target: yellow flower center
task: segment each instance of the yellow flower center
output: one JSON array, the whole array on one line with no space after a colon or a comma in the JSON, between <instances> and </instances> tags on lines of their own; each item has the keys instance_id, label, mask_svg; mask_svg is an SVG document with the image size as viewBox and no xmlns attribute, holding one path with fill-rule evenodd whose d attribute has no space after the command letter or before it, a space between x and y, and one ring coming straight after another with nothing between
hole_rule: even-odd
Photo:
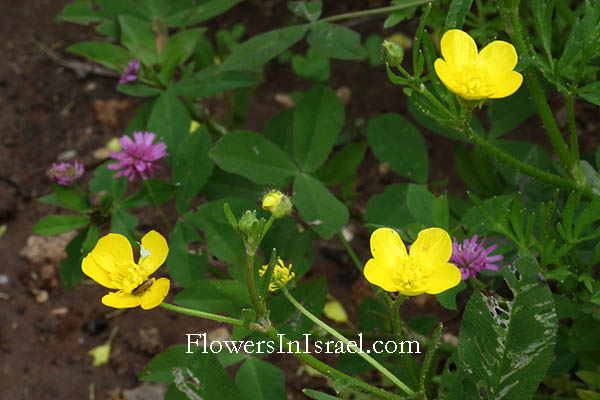
<instances>
[{"instance_id":1,"label":"yellow flower center","mask_svg":"<svg viewBox=\"0 0 600 400\"><path fill-rule=\"evenodd\" d=\"M408 291L420 289L425 287L428 278L431 273L431 268L423 265L423 264L413 257L409 256L405 257L398 257L393 277L394 283L403 290Z\"/></svg>"},{"instance_id":2,"label":"yellow flower center","mask_svg":"<svg viewBox=\"0 0 600 400\"><path fill-rule=\"evenodd\" d=\"M493 93L493 89L490 83L492 80L490 75L487 69L478 65L475 63L470 63L462 66L456 69L454 76L454 81L457 86L457 90L464 94L476 97L487 97Z\"/></svg>"},{"instance_id":3,"label":"yellow flower center","mask_svg":"<svg viewBox=\"0 0 600 400\"><path fill-rule=\"evenodd\" d=\"M285 264L282 259L278 259L278 263L274 267L273 272L269 286L269 291L273 292L279 289L280 286L286 285L289 281L295 277L295 273L291 271L292 267L291 263L287 268ZM266 272L268 268L268 265L263 265L262 269L259 272L259 276L263 277Z\"/></svg>"},{"instance_id":4,"label":"yellow flower center","mask_svg":"<svg viewBox=\"0 0 600 400\"><path fill-rule=\"evenodd\" d=\"M109 278L121 289L126 293L131 294L133 290L134 290L148 280L148 275L142 271L140 267L135 262L130 262L109 272Z\"/></svg>"}]
</instances>

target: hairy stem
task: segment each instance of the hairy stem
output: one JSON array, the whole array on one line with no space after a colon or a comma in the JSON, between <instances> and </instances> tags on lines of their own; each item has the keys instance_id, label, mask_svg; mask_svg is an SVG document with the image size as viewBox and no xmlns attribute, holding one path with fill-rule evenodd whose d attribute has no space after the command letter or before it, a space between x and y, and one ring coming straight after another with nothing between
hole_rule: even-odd
<instances>
[{"instance_id":1,"label":"hairy stem","mask_svg":"<svg viewBox=\"0 0 600 400\"><path fill-rule=\"evenodd\" d=\"M156 209L167 226L170 232L171 230L172 232L172 226L169 221L161 207L149 182L148 180L145 180L144 183Z\"/></svg>"},{"instance_id":2,"label":"hairy stem","mask_svg":"<svg viewBox=\"0 0 600 400\"><path fill-rule=\"evenodd\" d=\"M372 9L346 13L336 15L324 18L319 20L318 22L334 22L343 20L352 19L369 16L391 13L400 10L428 3L432 0L416 0L409 2L404 2L403 4Z\"/></svg>"},{"instance_id":3,"label":"hairy stem","mask_svg":"<svg viewBox=\"0 0 600 400\"><path fill-rule=\"evenodd\" d=\"M362 352L358 347L334 329L322 321L311 313L295 299L284 286L282 290L287 299L303 314L316 324L322 328L328 333L342 342L375 368L394 383L394 384L408 395L411 396L415 394L405 383L400 380L381 364L366 353Z\"/></svg>"}]
</instances>

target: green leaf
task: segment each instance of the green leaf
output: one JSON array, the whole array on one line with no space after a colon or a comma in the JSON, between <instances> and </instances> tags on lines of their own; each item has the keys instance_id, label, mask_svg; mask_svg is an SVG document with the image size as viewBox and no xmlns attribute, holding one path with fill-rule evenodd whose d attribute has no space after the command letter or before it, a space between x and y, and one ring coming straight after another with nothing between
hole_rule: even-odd
<instances>
[{"instance_id":1,"label":"green leaf","mask_svg":"<svg viewBox=\"0 0 600 400\"><path fill-rule=\"evenodd\" d=\"M473 380L482 382L488 398L493 399L519 400L531 398L549 366L553 357L557 328L557 319L552 295L549 289L538 277L538 268L536 260L532 257L525 257L517 260L514 266L506 266L500 270L515 299L499 301L496 297L488 297L480 291L474 292L465 310L460 332L458 352L462 369L468 371Z\"/></svg>"},{"instance_id":2,"label":"green leaf","mask_svg":"<svg viewBox=\"0 0 600 400\"><path fill-rule=\"evenodd\" d=\"M220 71L237 70L250 70L261 66L284 51L303 38L307 28L303 24L274 30L255 36L247 41L237 45L232 53L220 66Z\"/></svg>"},{"instance_id":3,"label":"green leaf","mask_svg":"<svg viewBox=\"0 0 600 400\"><path fill-rule=\"evenodd\" d=\"M407 191L407 205L411 214L418 223L426 227L430 227L434 226L432 217L434 204L436 200L434 195L425 187L420 185L410 184Z\"/></svg>"},{"instance_id":4,"label":"green leaf","mask_svg":"<svg viewBox=\"0 0 600 400\"><path fill-rule=\"evenodd\" d=\"M167 201L176 193L177 187L172 183L168 181L159 179L148 179L138 192L124 199L119 204L121 208L129 209L130 208L138 208L149 204L153 204L152 198L148 192L147 186L150 186L157 202L161 204Z\"/></svg>"},{"instance_id":5,"label":"green leaf","mask_svg":"<svg viewBox=\"0 0 600 400\"><path fill-rule=\"evenodd\" d=\"M60 268L60 276L62 284L69 290L71 289L79 283L83 275L81 268L81 263L83 255L82 252L82 246L87 234L87 231L81 231L78 235L73 238L65 248L66 258L61 261Z\"/></svg>"},{"instance_id":6,"label":"green leaf","mask_svg":"<svg viewBox=\"0 0 600 400\"><path fill-rule=\"evenodd\" d=\"M340 398L332 396L331 396L327 394L310 389L307 388L302 390L304 394L305 394L312 399L319 400L337 400Z\"/></svg>"},{"instance_id":7,"label":"green leaf","mask_svg":"<svg viewBox=\"0 0 600 400\"><path fill-rule=\"evenodd\" d=\"M297 75L301 76L310 81L315 82L323 82L329 79L330 73L330 65L329 58L322 56L311 48L309 48L305 56L297 54L292 57L292 66L293 70Z\"/></svg>"},{"instance_id":8,"label":"green leaf","mask_svg":"<svg viewBox=\"0 0 600 400\"><path fill-rule=\"evenodd\" d=\"M445 32L451 29L461 29L463 25L465 18L471 7L473 0L452 0L446 19L446 21L443 32Z\"/></svg>"},{"instance_id":9,"label":"green leaf","mask_svg":"<svg viewBox=\"0 0 600 400\"><path fill-rule=\"evenodd\" d=\"M362 46L360 35L356 32L343 26L334 24L319 22L311 26L312 30L307 39L312 48L323 56L335 59L350 60L356 60L366 58L366 49Z\"/></svg>"},{"instance_id":10,"label":"green leaf","mask_svg":"<svg viewBox=\"0 0 600 400\"><path fill-rule=\"evenodd\" d=\"M159 57L159 62L164 65L167 61L173 58L179 58L179 64L184 63L195 51L197 42L207 29L205 28L197 28L195 29L190 29L182 30L169 37L162 50Z\"/></svg>"},{"instance_id":11,"label":"green leaf","mask_svg":"<svg viewBox=\"0 0 600 400\"><path fill-rule=\"evenodd\" d=\"M155 65L158 61L158 57L156 45L156 38L150 23L132 15L120 15L117 17L121 30L121 43L130 50L141 63L148 66Z\"/></svg>"},{"instance_id":12,"label":"green leaf","mask_svg":"<svg viewBox=\"0 0 600 400\"><path fill-rule=\"evenodd\" d=\"M264 133L265 137L285 151L290 157L294 158L294 145L293 130L294 108L289 108L278 113L268 122ZM600 152L598 158L600 159Z\"/></svg>"},{"instance_id":13,"label":"green leaf","mask_svg":"<svg viewBox=\"0 0 600 400\"><path fill-rule=\"evenodd\" d=\"M59 201L62 207L72 210L78 211L82 211L90 208L89 203L82 193L81 195L77 190L70 186L63 186L52 182L54 193Z\"/></svg>"},{"instance_id":14,"label":"green leaf","mask_svg":"<svg viewBox=\"0 0 600 400\"><path fill-rule=\"evenodd\" d=\"M309 22L313 22L317 20L321 14L322 10L322 3L319 1L310 0L308 1L288 1L287 5L288 9L301 18L308 20Z\"/></svg>"},{"instance_id":15,"label":"green leaf","mask_svg":"<svg viewBox=\"0 0 600 400\"><path fill-rule=\"evenodd\" d=\"M138 219L136 216L129 213L123 210L118 209L113 212L111 216L110 225L110 231L113 233L118 233L123 235L127 237L130 242L135 243L136 241L135 227L138 225Z\"/></svg>"},{"instance_id":16,"label":"green leaf","mask_svg":"<svg viewBox=\"0 0 600 400\"><path fill-rule=\"evenodd\" d=\"M178 344L170 347L154 357L146 366L138 378L143 381L158 382L173 382L173 377L172 370L186 364L190 357L190 354L186 354L187 350L187 346L182 344ZM197 350L195 346L190 349L192 351ZM194 341L196 337L192 337Z\"/></svg>"},{"instance_id":17,"label":"green leaf","mask_svg":"<svg viewBox=\"0 0 600 400\"><path fill-rule=\"evenodd\" d=\"M428 159L426 146L418 130L407 120L398 114L390 113L376 116L369 121L367 128L367 138L369 144L379 161L389 163L392 170L405 177L419 183L426 183L428 175Z\"/></svg>"},{"instance_id":18,"label":"green leaf","mask_svg":"<svg viewBox=\"0 0 600 400\"><path fill-rule=\"evenodd\" d=\"M445 230L449 230L449 213L448 202L446 196L441 196L436 198L433 204L432 211L432 221L434 226L439 227Z\"/></svg>"},{"instance_id":19,"label":"green leaf","mask_svg":"<svg viewBox=\"0 0 600 400\"><path fill-rule=\"evenodd\" d=\"M581 88L578 92L578 94L589 102L598 106L600 106L600 80L587 85Z\"/></svg>"},{"instance_id":20,"label":"green leaf","mask_svg":"<svg viewBox=\"0 0 600 400\"><path fill-rule=\"evenodd\" d=\"M116 178L114 176L114 172L108 169L110 161L95 169L93 178L90 181L89 186L91 194L97 194L103 191L112 196L116 201L120 200L127 186L127 182L124 177Z\"/></svg>"},{"instance_id":21,"label":"green leaf","mask_svg":"<svg viewBox=\"0 0 600 400\"><path fill-rule=\"evenodd\" d=\"M243 388L243 399L248 400L284 400L288 399L285 388L285 376L284 372L270 363L254 357L251 357L243 363L236 374L235 381L238 387Z\"/></svg>"},{"instance_id":22,"label":"green leaf","mask_svg":"<svg viewBox=\"0 0 600 400\"><path fill-rule=\"evenodd\" d=\"M255 201L241 198L223 198L218 200L201 205L196 213L188 215L185 219L204 232L208 249L218 258L228 263L231 276L239 280L245 280L245 253L242 241L238 233L233 230L227 219L223 210L224 203L228 202L235 216L240 216L246 210L258 209L256 218L267 217L267 213L258 207Z\"/></svg>"},{"instance_id":23,"label":"green leaf","mask_svg":"<svg viewBox=\"0 0 600 400\"><path fill-rule=\"evenodd\" d=\"M239 175L227 173L217 166L215 166L213 173L203 188L203 193L207 198L210 201L228 197L232 197L244 198L253 201L260 198L264 195L264 186L256 184L245 178Z\"/></svg>"},{"instance_id":24,"label":"green leaf","mask_svg":"<svg viewBox=\"0 0 600 400\"><path fill-rule=\"evenodd\" d=\"M212 173L214 164L208 154L212 144L212 140L210 134L204 125L200 127L179 144L177 153L173 160L173 183L178 186L175 195L176 206L179 213L184 213L192 204L195 197L200 191Z\"/></svg>"},{"instance_id":25,"label":"green leaf","mask_svg":"<svg viewBox=\"0 0 600 400\"><path fill-rule=\"evenodd\" d=\"M122 47L103 42L78 42L68 47L65 51L76 54L97 62L110 69L120 71L124 69L133 57L127 50Z\"/></svg>"},{"instance_id":26,"label":"green leaf","mask_svg":"<svg viewBox=\"0 0 600 400\"><path fill-rule=\"evenodd\" d=\"M297 168L292 161L281 149L259 134L251 131L233 131L222 137L210 152L210 156L224 171L240 174L259 184L282 185L292 176L297 173Z\"/></svg>"},{"instance_id":27,"label":"green leaf","mask_svg":"<svg viewBox=\"0 0 600 400\"><path fill-rule=\"evenodd\" d=\"M201 280L188 286L174 297L174 302L178 305L202 311L233 316L239 315L242 308L248 306L249 302L240 302L237 297L232 296L222 289L216 287L213 280ZM232 281L239 285L239 289L243 289L247 295L247 287L240 282Z\"/></svg>"},{"instance_id":28,"label":"green leaf","mask_svg":"<svg viewBox=\"0 0 600 400\"><path fill-rule=\"evenodd\" d=\"M170 90L173 94L201 98L213 96L224 91L232 89L250 87L257 85L260 81L260 76L256 72L246 71L228 71L222 72L215 66L211 66L187 78L185 78L173 84Z\"/></svg>"},{"instance_id":29,"label":"green leaf","mask_svg":"<svg viewBox=\"0 0 600 400\"><path fill-rule=\"evenodd\" d=\"M156 133L159 137L163 136L168 148L168 153L172 154L176 153L179 145L189 134L191 119L187 110L180 100L172 92L168 91L162 94L156 101L152 109L148 122L148 130Z\"/></svg>"},{"instance_id":30,"label":"green leaf","mask_svg":"<svg viewBox=\"0 0 600 400\"><path fill-rule=\"evenodd\" d=\"M456 299L456 295L467 287L465 282L461 281L458 285L439 294L435 295L439 303L445 308L449 310L455 311L457 310Z\"/></svg>"},{"instance_id":31,"label":"green leaf","mask_svg":"<svg viewBox=\"0 0 600 400\"><path fill-rule=\"evenodd\" d=\"M139 83L133 82L134 83L120 84L117 87L117 91L124 94L136 97L152 97L160 95L163 91L154 87Z\"/></svg>"},{"instance_id":32,"label":"green leaf","mask_svg":"<svg viewBox=\"0 0 600 400\"><path fill-rule=\"evenodd\" d=\"M57 22L70 22L85 25L87 25L92 22L98 22L100 19L97 14L93 10L91 1L87 0L88 1L75 1L68 4L63 8L61 12L56 18Z\"/></svg>"},{"instance_id":33,"label":"green leaf","mask_svg":"<svg viewBox=\"0 0 600 400\"><path fill-rule=\"evenodd\" d=\"M333 90L324 86L313 86L307 92L298 105L294 108L293 123L293 145L295 161L303 171L311 172L315 170L325 162L344 123L345 114L343 105Z\"/></svg>"},{"instance_id":34,"label":"green leaf","mask_svg":"<svg viewBox=\"0 0 600 400\"><path fill-rule=\"evenodd\" d=\"M366 215L367 222L371 224L392 227L401 229L407 224L415 222L407 206L407 196L408 184L391 184L386 186L383 194L376 195L372 196L367 206Z\"/></svg>"},{"instance_id":35,"label":"green leaf","mask_svg":"<svg viewBox=\"0 0 600 400\"><path fill-rule=\"evenodd\" d=\"M271 300L269 307L271 311L271 321L277 324L279 332L285 335L288 340L304 340L303 334L310 331L314 323L293 307L289 301L283 295L279 295ZM290 290L292 295L301 302L303 306L309 310L314 315L319 317L326 303L327 289L326 279L322 276L318 276L305 281L294 288Z\"/></svg>"},{"instance_id":36,"label":"green leaf","mask_svg":"<svg viewBox=\"0 0 600 400\"><path fill-rule=\"evenodd\" d=\"M496 138L508 133L516 128L536 113L535 104L526 86L522 86L518 91L509 97L500 99L495 99L489 109L489 115L492 126L489 134L491 138Z\"/></svg>"},{"instance_id":37,"label":"green leaf","mask_svg":"<svg viewBox=\"0 0 600 400\"><path fill-rule=\"evenodd\" d=\"M207 255L205 251L199 254L190 253L188 247L188 243L194 239L186 236L186 228L184 225L190 223L183 221L178 221L170 235L169 244L169 253L166 261L170 276L185 287L192 285L200 280L204 279L206 271L209 265ZM187 229L193 229L190 225Z\"/></svg>"},{"instance_id":38,"label":"green leaf","mask_svg":"<svg viewBox=\"0 0 600 400\"><path fill-rule=\"evenodd\" d=\"M294 194L293 202L303 220L322 237L328 239L337 232L348 222L349 214L347 207L341 202L320 182L308 174L301 173L297 175L294 181Z\"/></svg>"},{"instance_id":39,"label":"green leaf","mask_svg":"<svg viewBox=\"0 0 600 400\"><path fill-rule=\"evenodd\" d=\"M197 351L193 354L188 356L187 362L172 369L174 385L170 387L165 399L169 400L204 399L243 399L243 395L220 363L215 355L210 352Z\"/></svg>"},{"instance_id":40,"label":"green leaf","mask_svg":"<svg viewBox=\"0 0 600 400\"><path fill-rule=\"evenodd\" d=\"M356 176L360 164L364 157L367 148L366 143L362 142L350 143L341 150L335 153L327 163L316 171L313 175L326 185L331 186L342 183Z\"/></svg>"},{"instance_id":41,"label":"green leaf","mask_svg":"<svg viewBox=\"0 0 600 400\"><path fill-rule=\"evenodd\" d=\"M49 215L36 222L32 229L33 233L42 235L53 236L82 227L90 223L89 217L77 215Z\"/></svg>"},{"instance_id":42,"label":"green leaf","mask_svg":"<svg viewBox=\"0 0 600 400\"><path fill-rule=\"evenodd\" d=\"M193 9L191 10L184 9L177 13L173 13L163 20L169 26L185 26L197 24L210 19L227 11L243 0L205 0L199 4L195 4Z\"/></svg>"},{"instance_id":43,"label":"green leaf","mask_svg":"<svg viewBox=\"0 0 600 400\"><path fill-rule=\"evenodd\" d=\"M600 393L588 390L577 388L576 387L575 391L581 400L600 400Z\"/></svg>"},{"instance_id":44,"label":"green leaf","mask_svg":"<svg viewBox=\"0 0 600 400\"><path fill-rule=\"evenodd\" d=\"M552 38L552 18L554 7L554 0L546 1L548 0L531 0L531 6L533 18L533 23L537 38L539 39L548 60L553 61L551 52Z\"/></svg>"}]
</instances>

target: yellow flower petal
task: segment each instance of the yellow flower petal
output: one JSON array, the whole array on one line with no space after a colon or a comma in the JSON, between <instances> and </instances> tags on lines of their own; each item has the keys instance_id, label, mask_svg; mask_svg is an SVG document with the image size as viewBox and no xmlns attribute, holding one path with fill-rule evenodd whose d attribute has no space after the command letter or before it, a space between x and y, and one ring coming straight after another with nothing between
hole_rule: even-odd
<instances>
[{"instance_id":1,"label":"yellow flower petal","mask_svg":"<svg viewBox=\"0 0 600 400\"><path fill-rule=\"evenodd\" d=\"M108 288L112 289L116 289L120 288L109 278L107 271L100 267L94 260L90 252L83 260L82 263L82 269L83 273L98 283Z\"/></svg>"},{"instance_id":2,"label":"yellow flower petal","mask_svg":"<svg viewBox=\"0 0 600 400\"><path fill-rule=\"evenodd\" d=\"M414 288L409 290L403 289L399 289L398 292L403 295L408 296L415 296L420 295L426 292L426 289L423 287L417 287L419 288Z\"/></svg>"},{"instance_id":3,"label":"yellow flower petal","mask_svg":"<svg viewBox=\"0 0 600 400\"><path fill-rule=\"evenodd\" d=\"M140 305L140 296L137 296L120 291L118 292L112 292L102 297L102 303L107 306L117 308L129 308L136 307Z\"/></svg>"},{"instance_id":4,"label":"yellow flower petal","mask_svg":"<svg viewBox=\"0 0 600 400\"><path fill-rule=\"evenodd\" d=\"M336 300L331 300L326 303L323 309L323 313L326 317L335 322L340 323L348 323L349 321L348 316L344 308L340 302Z\"/></svg>"},{"instance_id":5,"label":"yellow flower petal","mask_svg":"<svg viewBox=\"0 0 600 400\"><path fill-rule=\"evenodd\" d=\"M437 294L454 287L460 283L461 279L461 272L454 264L446 263L435 268L428 279L428 283L429 287L426 292L430 294Z\"/></svg>"},{"instance_id":6,"label":"yellow flower petal","mask_svg":"<svg viewBox=\"0 0 600 400\"><path fill-rule=\"evenodd\" d=\"M170 283L169 279L165 278L161 278L154 281L152 285L144 291L141 295L141 307L144 309L151 309L156 307L161 304L164 299L167 295L169 291L170 287Z\"/></svg>"},{"instance_id":7,"label":"yellow flower petal","mask_svg":"<svg viewBox=\"0 0 600 400\"><path fill-rule=\"evenodd\" d=\"M453 29L446 32L441 39L441 47L442 55L446 62L453 68L476 62L477 60L477 46L474 40L464 31L456 29Z\"/></svg>"},{"instance_id":8,"label":"yellow flower petal","mask_svg":"<svg viewBox=\"0 0 600 400\"><path fill-rule=\"evenodd\" d=\"M379 228L371 234L370 242L371 252L374 258L386 264L391 266L396 264L398 260L398 257L406 257L407 253L406 248L401 238L393 229L387 228Z\"/></svg>"},{"instance_id":9,"label":"yellow flower petal","mask_svg":"<svg viewBox=\"0 0 600 400\"><path fill-rule=\"evenodd\" d=\"M434 63L434 68L437 75L444 85L450 90L455 93L457 93L456 86L453 77L453 73L454 73L446 62L440 58L437 58Z\"/></svg>"},{"instance_id":10,"label":"yellow flower petal","mask_svg":"<svg viewBox=\"0 0 600 400\"><path fill-rule=\"evenodd\" d=\"M438 228L429 228L419 232L417 239L411 247L410 252L410 256L415 258L425 268L436 268L438 265L446 263L450 259L452 252L452 242L450 237L445 230Z\"/></svg>"},{"instance_id":11,"label":"yellow flower petal","mask_svg":"<svg viewBox=\"0 0 600 400\"><path fill-rule=\"evenodd\" d=\"M143 237L141 241L141 248L140 266L148 276L150 275L158 269L166 260L169 250L167 242L165 238L161 234L154 230L152 230Z\"/></svg>"},{"instance_id":12,"label":"yellow flower petal","mask_svg":"<svg viewBox=\"0 0 600 400\"><path fill-rule=\"evenodd\" d=\"M507 42L498 40L493 42L492 42L482 49L478 57L479 65L487 70L491 77L498 78L513 70L518 61L518 57L514 46Z\"/></svg>"},{"instance_id":13,"label":"yellow flower petal","mask_svg":"<svg viewBox=\"0 0 600 400\"><path fill-rule=\"evenodd\" d=\"M514 93L521 85L523 80L523 76L518 72L514 71L510 71L502 76L495 80L494 85L495 90L493 95L490 96L490 98L501 98L506 97Z\"/></svg>"},{"instance_id":14,"label":"yellow flower petal","mask_svg":"<svg viewBox=\"0 0 600 400\"><path fill-rule=\"evenodd\" d=\"M131 245L127 238L125 236L118 234L111 233L99 239L99 240L91 254L94 260L100 267L110 272L114 271L122 265L133 263L133 253Z\"/></svg>"},{"instance_id":15,"label":"yellow flower petal","mask_svg":"<svg viewBox=\"0 0 600 400\"><path fill-rule=\"evenodd\" d=\"M393 265L385 262L386 261L372 258L368 260L363 272L366 278L370 283L380 287L389 292L395 292L398 290L392 281Z\"/></svg>"}]
</instances>

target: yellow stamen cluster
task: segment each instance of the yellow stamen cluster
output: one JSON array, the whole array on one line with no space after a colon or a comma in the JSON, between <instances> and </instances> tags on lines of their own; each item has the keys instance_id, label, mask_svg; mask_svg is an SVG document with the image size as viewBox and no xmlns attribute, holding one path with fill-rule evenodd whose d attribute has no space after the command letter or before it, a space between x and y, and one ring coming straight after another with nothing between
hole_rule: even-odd
<instances>
[{"instance_id":1,"label":"yellow stamen cluster","mask_svg":"<svg viewBox=\"0 0 600 400\"><path fill-rule=\"evenodd\" d=\"M273 272L269 286L269 291L274 292L280 288L281 286L285 286L289 281L295 277L295 273L291 272L292 264L286 267L284 262L280 257L274 267ZM263 265L259 272L259 276L262 278L267 271L269 265Z\"/></svg>"}]
</instances>

